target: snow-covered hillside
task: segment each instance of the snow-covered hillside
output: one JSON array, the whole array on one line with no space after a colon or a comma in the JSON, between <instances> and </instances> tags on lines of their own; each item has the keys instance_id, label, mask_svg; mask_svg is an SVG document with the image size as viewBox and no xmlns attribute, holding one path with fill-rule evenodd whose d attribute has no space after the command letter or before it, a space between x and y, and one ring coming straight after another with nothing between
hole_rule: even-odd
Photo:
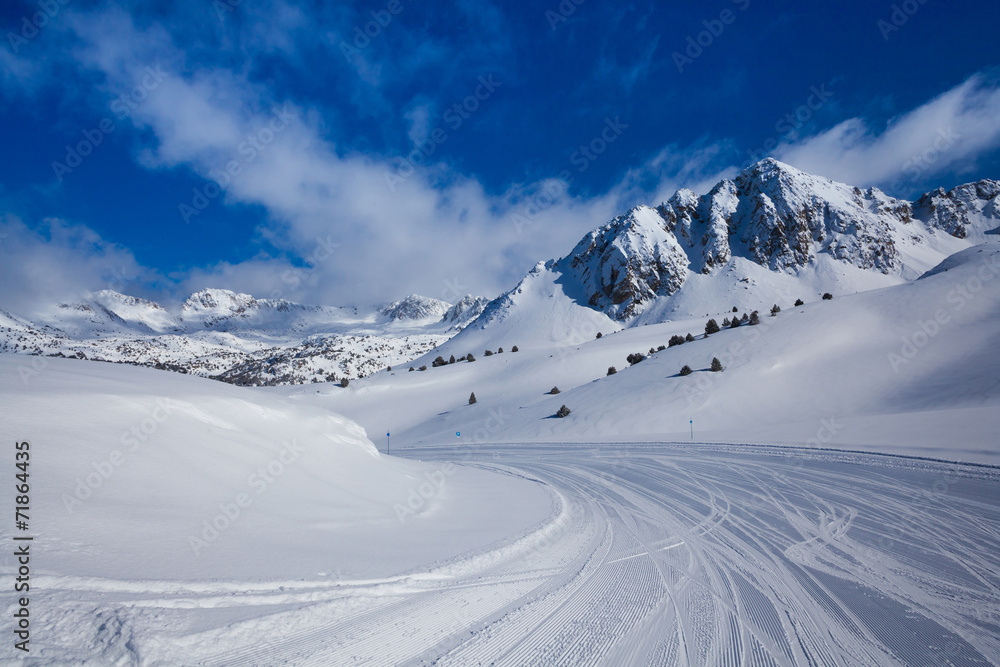
<instances>
[{"instance_id":1,"label":"snow-covered hillside","mask_svg":"<svg viewBox=\"0 0 1000 667\"><path fill-rule=\"evenodd\" d=\"M217 643L209 629L250 618L344 597L344 590L379 582L385 595L414 584L400 575L418 566L452 564L463 551L483 549L544 522L553 510L550 495L535 483L479 470L384 457L355 422L329 411L200 378L142 368L55 358L1 355L0 364L0 430L29 445L30 529L34 540L31 577L32 656L47 664L149 664L147 656L159 656L159 664L190 664L186 651L205 653L245 646L249 636L230 635L228 645ZM161 629L196 635L173 646L165 656ZM484 524L480 519L499 497L505 498L504 518ZM16 665L12 642L4 642L0 662ZM13 562L8 549L0 564L5 577ZM13 507L13 485L6 485L3 498ZM12 522L0 532L10 544ZM422 575L432 580L446 575L440 572ZM240 632L254 634L252 622ZM352 607L339 603L339 614Z\"/></svg>"},{"instance_id":2,"label":"snow-covered hillside","mask_svg":"<svg viewBox=\"0 0 1000 667\"><path fill-rule=\"evenodd\" d=\"M916 281L827 301L808 294L801 308L784 298L777 316L761 311L759 325L742 324L704 338L705 317L616 331L612 320L580 323L578 339L553 342L543 320L503 332L503 354L483 355L484 350L464 344L489 330L469 330L410 365L427 364L427 371L380 373L352 385L347 391L285 392L348 414L371 429L396 431L407 444L438 443L463 433L463 438L478 442L584 441L645 438L688 440L692 419L700 441L818 443L996 463L999 459L995 434L1000 430L1000 364L995 353L1000 322L1000 244L990 242L962 251ZM430 368L430 355L473 352L477 360ZM532 307L549 309L568 300L540 298L536 289ZM690 334L696 339L657 352L673 336ZM565 420L552 417L563 403L573 411ZM648 357L631 368L625 358L636 352ZM720 374L708 370L714 356L726 367ZM734 314L724 311L709 313L720 323ZM545 271L525 279L545 284ZM695 370L691 376L677 375L684 364ZM391 416L378 409L387 402L395 406ZM504 309L510 318L524 309ZM547 394L554 385L561 389L559 396ZM473 391L479 402L467 405Z\"/></svg>"},{"instance_id":3,"label":"snow-covered hillside","mask_svg":"<svg viewBox=\"0 0 1000 667\"><path fill-rule=\"evenodd\" d=\"M1000 660L1000 598L993 573L999 569L1000 259L992 181L929 195L916 207L796 174L776 163L762 165L702 199L679 195L672 229L661 209L637 208L591 234L565 259L538 263L518 285L492 302L470 296L453 305L417 296L367 310L302 305L218 290L198 291L174 313L151 302L103 291L33 322L0 311L5 354L0 356L0 429L30 446L32 664L512 664L992 664ZM151 363L186 374L37 354L52 352ZM20 570L8 550L0 569L10 582ZM15 664L19 656L9 642L0 647L0 662ZM239 384L300 386L236 387L193 376L192 372ZM319 381L364 376L342 386ZM709 317L722 327L706 335ZM14 483L3 492L14 507ZM0 532L11 543L13 524Z\"/></svg>"},{"instance_id":4,"label":"snow-covered hillside","mask_svg":"<svg viewBox=\"0 0 1000 667\"><path fill-rule=\"evenodd\" d=\"M0 563L0 576L30 580L30 601L8 605L8 615L29 604L31 665L272 664L581 664L743 664L732 656L760 655L767 664L835 664L845 654L858 664L990 664L1000 655L992 625L999 599L987 575L997 569L997 473L991 469L853 454L697 444L536 443L492 447L475 441L417 449L394 433L394 444L424 461L382 456L358 425L326 408L272 395L290 388L247 389L156 370L43 357L0 356L0 429L28 445L30 509L23 536L31 536L28 563L8 549ZM488 391L483 430L521 423ZM960 258L925 281L968 273L969 258ZM0 663L27 664L10 641L0 646ZM383 393L382 409L391 420L400 402ZM12 483L3 493L12 508L16 494ZM578 388L565 394L576 405L583 397ZM0 535L11 543L13 524L6 525Z\"/></svg>"}]
</instances>

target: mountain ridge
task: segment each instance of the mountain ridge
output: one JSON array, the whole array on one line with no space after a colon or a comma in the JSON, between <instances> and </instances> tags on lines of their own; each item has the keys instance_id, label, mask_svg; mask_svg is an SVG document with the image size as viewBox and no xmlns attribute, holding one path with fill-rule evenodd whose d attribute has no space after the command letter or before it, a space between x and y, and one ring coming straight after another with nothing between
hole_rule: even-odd
<instances>
[{"instance_id":1,"label":"mountain ridge","mask_svg":"<svg viewBox=\"0 0 1000 667\"><path fill-rule=\"evenodd\" d=\"M0 310L0 351L128 363L201 375L237 384L288 384L356 379L413 358L443 342L481 313L489 299L468 295L455 304L413 294L399 301L366 309L301 304L281 299L269 299L219 288L206 288L193 293L172 312L156 302L107 290L96 291L76 303L61 303L34 321Z\"/></svg>"},{"instance_id":2,"label":"mountain ridge","mask_svg":"<svg viewBox=\"0 0 1000 667\"><path fill-rule=\"evenodd\" d=\"M690 273L715 274L737 256L775 272L796 272L825 254L853 267L899 276L913 263L906 246L930 243L937 230L957 239L982 240L986 219L1000 225L1000 181L984 180L959 186L947 192L939 188L913 202L892 198L874 187L866 190L814 176L769 158L750 166L733 179L723 179L704 196L682 189L656 207L637 206L586 235L568 255L556 261L556 268L576 277L588 292L587 304L602 310L615 319L627 320L641 313L644 304L658 297L670 297L682 287Z\"/></svg>"},{"instance_id":3,"label":"mountain ridge","mask_svg":"<svg viewBox=\"0 0 1000 667\"><path fill-rule=\"evenodd\" d=\"M703 196L683 188L656 206L638 205L589 232L562 258L538 262L516 286L492 300L468 295L455 304L413 294L387 304L366 308L308 305L215 288L194 292L173 312L152 301L103 289L76 303L63 303L33 322L13 315L0 321L0 351L84 357L179 369L242 384L279 384L353 379L430 354L462 355L500 346L573 346L594 335L679 318L767 309L774 303L876 289L916 279L950 255L983 240L1000 224L1000 181L985 179L950 189L934 189L914 201L896 199L873 187L863 189L808 174L769 157L716 184Z\"/></svg>"}]
</instances>

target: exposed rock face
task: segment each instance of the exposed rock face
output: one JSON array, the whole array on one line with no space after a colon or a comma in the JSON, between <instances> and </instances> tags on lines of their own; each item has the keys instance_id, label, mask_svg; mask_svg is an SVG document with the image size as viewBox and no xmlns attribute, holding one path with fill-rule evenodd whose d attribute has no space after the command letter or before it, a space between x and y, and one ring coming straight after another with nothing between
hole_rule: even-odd
<instances>
[{"instance_id":1,"label":"exposed rock face","mask_svg":"<svg viewBox=\"0 0 1000 667\"><path fill-rule=\"evenodd\" d=\"M471 295L467 295L454 305L444 314L443 319L446 322L458 325L463 325L473 320L481 314L490 301L490 299L483 297L475 297Z\"/></svg>"},{"instance_id":2,"label":"exposed rock face","mask_svg":"<svg viewBox=\"0 0 1000 667\"><path fill-rule=\"evenodd\" d=\"M685 282L688 272L710 274L737 256L774 271L794 272L824 253L858 268L898 275L903 268L898 245L902 238L915 243L938 229L959 238L995 227L1000 219L1000 182L986 180L924 195L916 204L887 196L875 187L864 190L801 172L771 158L750 166L732 180L722 180L703 197L683 188L655 209L639 206L586 235L571 253L557 263L558 269L575 277L587 295L589 304L622 321L642 311L643 305L653 298L674 294Z\"/></svg>"},{"instance_id":3,"label":"exposed rock face","mask_svg":"<svg viewBox=\"0 0 1000 667\"><path fill-rule=\"evenodd\" d=\"M947 192L940 188L925 194L916 202L917 215L934 226L958 238L966 238L972 229L983 223L996 225L1000 211L998 200L1000 193L1000 181L992 180L982 180L977 182L961 185Z\"/></svg>"},{"instance_id":4,"label":"exposed rock face","mask_svg":"<svg viewBox=\"0 0 1000 667\"><path fill-rule=\"evenodd\" d=\"M438 319L443 318L450 308L450 304L436 299L411 294L402 300L394 302L382 308L380 312L391 320L422 320L431 318Z\"/></svg>"},{"instance_id":5,"label":"exposed rock face","mask_svg":"<svg viewBox=\"0 0 1000 667\"><path fill-rule=\"evenodd\" d=\"M687 256L674 236L666 230L663 218L654 210L648 207L637 207L587 235L566 259L560 262L560 268L571 273L583 284L590 305L626 318L634 314L638 306L650 298L660 295L670 295L680 288L686 277Z\"/></svg>"}]
</instances>

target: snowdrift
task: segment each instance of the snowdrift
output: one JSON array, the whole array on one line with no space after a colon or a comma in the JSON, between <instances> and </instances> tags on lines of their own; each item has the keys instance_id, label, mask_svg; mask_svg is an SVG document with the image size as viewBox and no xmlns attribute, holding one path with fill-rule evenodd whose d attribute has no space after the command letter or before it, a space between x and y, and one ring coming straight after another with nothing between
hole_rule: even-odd
<instances>
[{"instance_id":1,"label":"snowdrift","mask_svg":"<svg viewBox=\"0 0 1000 667\"><path fill-rule=\"evenodd\" d=\"M39 548L38 564L46 573L63 577L114 577L124 580L280 580L390 574L491 544L546 518L550 499L533 484L459 466L434 466L380 455L361 427L346 418L326 410L200 378L116 364L3 354L0 358L0 428L8 438L31 442L31 527ZM481 513L495 503L497 495L509 497L510 512L483 523Z\"/></svg>"}]
</instances>

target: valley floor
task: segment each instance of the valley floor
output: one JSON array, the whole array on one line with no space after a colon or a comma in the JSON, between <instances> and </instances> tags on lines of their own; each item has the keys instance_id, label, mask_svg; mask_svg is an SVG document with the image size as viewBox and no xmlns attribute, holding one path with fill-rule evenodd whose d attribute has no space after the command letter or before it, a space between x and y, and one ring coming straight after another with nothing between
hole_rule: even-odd
<instances>
[{"instance_id":1,"label":"valley floor","mask_svg":"<svg viewBox=\"0 0 1000 667\"><path fill-rule=\"evenodd\" d=\"M111 567L103 580L52 576L39 580L37 631L42 664L117 657L121 664L252 665L438 664L557 665L768 665L997 664L1000 660L1000 473L996 468L864 454L718 445L646 443L633 445L492 445L475 448L419 448L402 454L430 463L460 462L453 480L490 471L500 475L479 477L477 483L521 477L539 484L552 500L551 515L531 530L454 558L367 580L353 577L287 580L276 563L272 580L248 582L122 582ZM450 535L452 550L461 551L463 536ZM60 637L76 645L42 648ZM487 514L504 515L502 498Z\"/></svg>"}]
</instances>

